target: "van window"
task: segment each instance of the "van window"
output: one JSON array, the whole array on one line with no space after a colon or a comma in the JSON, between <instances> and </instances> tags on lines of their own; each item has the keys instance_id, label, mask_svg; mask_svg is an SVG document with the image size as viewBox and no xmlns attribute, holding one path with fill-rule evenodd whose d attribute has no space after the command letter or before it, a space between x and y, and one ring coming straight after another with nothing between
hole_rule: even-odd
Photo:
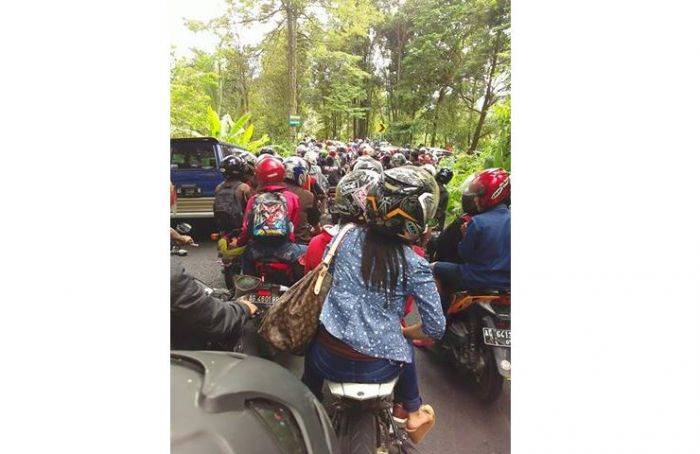
<instances>
[{"instance_id":1,"label":"van window","mask_svg":"<svg viewBox=\"0 0 700 454\"><path fill-rule=\"evenodd\" d=\"M171 142L171 166L175 167L179 170L210 170L216 168L216 161L214 143L209 143L196 142Z\"/></svg>"}]
</instances>

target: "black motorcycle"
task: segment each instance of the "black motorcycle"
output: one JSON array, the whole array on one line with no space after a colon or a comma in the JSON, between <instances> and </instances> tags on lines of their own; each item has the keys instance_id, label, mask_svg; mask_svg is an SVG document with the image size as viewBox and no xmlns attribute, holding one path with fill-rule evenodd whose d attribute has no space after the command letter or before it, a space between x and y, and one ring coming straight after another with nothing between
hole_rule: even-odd
<instances>
[{"instance_id":1,"label":"black motorcycle","mask_svg":"<svg viewBox=\"0 0 700 454\"><path fill-rule=\"evenodd\" d=\"M398 377L388 382L371 384L361 383L339 383L327 381L331 398L328 412L338 439L342 454L405 454L416 451L408 439L405 429L405 421L394 418L392 411L393 405L393 390L398 380Z\"/></svg>"},{"instance_id":2,"label":"black motorcycle","mask_svg":"<svg viewBox=\"0 0 700 454\"><path fill-rule=\"evenodd\" d=\"M496 400L502 392L504 379L510 380L511 374L511 360L510 353L511 341L510 318L510 293L494 291L474 293L459 292L452 295L451 302L447 312L447 331L437 347L449 360L468 380L477 398L486 404Z\"/></svg>"}]
</instances>

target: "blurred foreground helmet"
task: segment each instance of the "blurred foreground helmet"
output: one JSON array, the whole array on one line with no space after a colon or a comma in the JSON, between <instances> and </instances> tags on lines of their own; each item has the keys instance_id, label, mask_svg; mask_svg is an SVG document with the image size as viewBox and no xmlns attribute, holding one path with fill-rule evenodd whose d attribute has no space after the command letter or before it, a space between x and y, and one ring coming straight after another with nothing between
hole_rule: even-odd
<instances>
[{"instance_id":1,"label":"blurred foreground helmet","mask_svg":"<svg viewBox=\"0 0 700 454\"><path fill-rule=\"evenodd\" d=\"M329 454L339 452L332 424L322 406L305 385L287 370L270 361L237 353L209 351L171 351L170 356L170 433L172 454L217 454L232 453L243 454L256 453L277 454L300 453Z\"/></svg>"}]
</instances>

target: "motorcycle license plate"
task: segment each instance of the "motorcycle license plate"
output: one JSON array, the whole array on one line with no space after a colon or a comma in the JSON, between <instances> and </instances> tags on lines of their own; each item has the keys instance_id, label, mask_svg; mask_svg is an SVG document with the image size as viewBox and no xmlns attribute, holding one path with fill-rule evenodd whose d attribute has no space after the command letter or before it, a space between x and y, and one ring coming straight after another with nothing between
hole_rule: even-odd
<instances>
[{"instance_id":1,"label":"motorcycle license plate","mask_svg":"<svg viewBox=\"0 0 700 454\"><path fill-rule=\"evenodd\" d=\"M262 296L264 295L254 295L251 302L256 305L261 307L265 309L271 307L277 300L277 296L268 295Z\"/></svg>"},{"instance_id":2,"label":"motorcycle license plate","mask_svg":"<svg viewBox=\"0 0 700 454\"><path fill-rule=\"evenodd\" d=\"M484 343L488 345L500 347L511 347L511 331L508 329L500 329L484 327L483 332Z\"/></svg>"}]
</instances>

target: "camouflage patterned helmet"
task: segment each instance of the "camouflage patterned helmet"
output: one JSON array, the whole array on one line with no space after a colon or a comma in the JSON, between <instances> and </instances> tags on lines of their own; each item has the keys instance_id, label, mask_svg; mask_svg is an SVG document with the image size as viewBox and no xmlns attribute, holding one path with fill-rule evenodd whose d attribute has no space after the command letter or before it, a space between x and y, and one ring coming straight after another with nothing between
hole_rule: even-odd
<instances>
[{"instance_id":1,"label":"camouflage patterned helmet","mask_svg":"<svg viewBox=\"0 0 700 454\"><path fill-rule=\"evenodd\" d=\"M390 166L393 168L399 167L405 165L407 162L407 158L400 152L396 152L395 154L391 156L390 161Z\"/></svg>"},{"instance_id":2,"label":"camouflage patterned helmet","mask_svg":"<svg viewBox=\"0 0 700 454\"><path fill-rule=\"evenodd\" d=\"M439 188L433 176L423 169L412 166L404 166L384 171L382 182L371 189L367 197L367 208L368 222L388 232L411 242L417 241L426 230L428 221L435 216L439 199Z\"/></svg>"},{"instance_id":3,"label":"camouflage patterned helmet","mask_svg":"<svg viewBox=\"0 0 700 454\"><path fill-rule=\"evenodd\" d=\"M353 170L357 170L364 169L372 170L381 174L383 172L383 168L381 163L375 159L371 157L367 156L361 156L357 158L356 162L353 167Z\"/></svg>"},{"instance_id":4,"label":"camouflage patterned helmet","mask_svg":"<svg viewBox=\"0 0 700 454\"><path fill-rule=\"evenodd\" d=\"M346 217L354 219L366 218L366 197L369 192L381 179L380 174L371 170L363 169L351 171L341 178L337 184L335 191L334 203L330 210L332 214Z\"/></svg>"}]
</instances>

